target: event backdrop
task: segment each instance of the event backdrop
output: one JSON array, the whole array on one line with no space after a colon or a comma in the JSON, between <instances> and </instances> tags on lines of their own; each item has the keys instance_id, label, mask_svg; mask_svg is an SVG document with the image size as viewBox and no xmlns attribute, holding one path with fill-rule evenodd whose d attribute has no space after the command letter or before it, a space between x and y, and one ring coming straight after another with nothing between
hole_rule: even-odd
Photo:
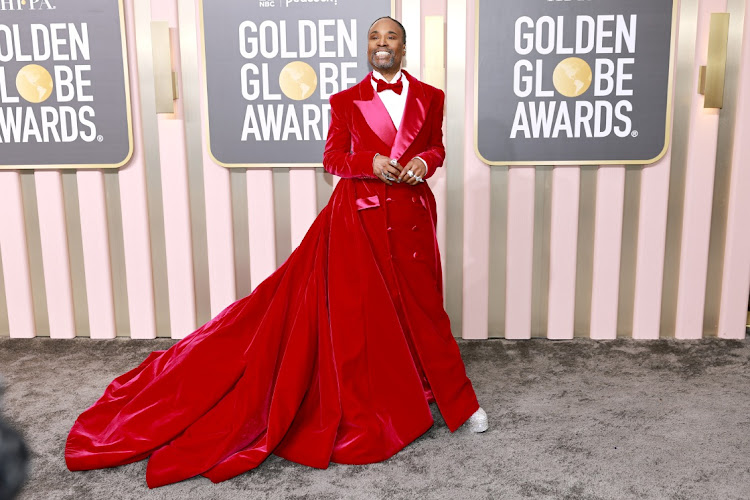
<instances>
[{"instance_id":1,"label":"event backdrop","mask_svg":"<svg viewBox=\"0 0 750 500\"><path fill-rule=\"evenodd\" d=\"M128 162L133 149L128 81L125 53L126 49L122 0L97 0L95 9L90 0L7 0L0 3L0 156L0 168L96 168L119 167Z\"/></svg>"},{"instance_id":2,"label":"event backdrop","mask_svg":"<svg viewBox=\"0 0 750 500\"><path fill-rule=\"evenodd\" d=\"M444 265L446 304L454 334L469 338L664 338L693 339L705 336L744 339L748 288L750 284L750 168L750 102L750 32L745 0L680 0L674 52L671 129L668 151L660 160L648 165L488 165L476 156L474 147L477 2L473 0L395 0L395 14L407 26L407 69L412 75L446 90L445 165L428 180L437 200L438 238ZM285 165L229 169L216 163L208 150L200 0L124 0L128 72L133 105L134 152L129 162L118 169L0 169L0 335L145 339L160 336L183 337L233 301L248 294L292 252L328 200L336 180L320 168ZM714 11L730 14L723 109L707 109L698 88L700 69L707 62L710 21ZM155 74L176 74L174 113L156 113ZM596 2L543 2L554 15L561 5ZM169 28L171 46L163 37L165 23ZM0 8L23 3L3 1Z\"/></svg>"}]
</instances>

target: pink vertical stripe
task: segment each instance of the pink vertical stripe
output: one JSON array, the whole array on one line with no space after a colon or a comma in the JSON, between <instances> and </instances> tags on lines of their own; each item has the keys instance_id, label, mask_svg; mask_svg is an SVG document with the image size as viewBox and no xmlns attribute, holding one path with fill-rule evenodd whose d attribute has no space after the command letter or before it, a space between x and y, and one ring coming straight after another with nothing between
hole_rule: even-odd
<instances>
[{"instance_id":1,"label":"pink vertical stripe","mask_svg":"<svg viewBox=\"0 0 750 500\"><path fill-rule=\"evenodd\" d=\"M635 276L633 318L633 339L658 339L660 334L660 323L666 237L671 151L671 147L667 154L658 162L643 168L641 176L641 187L639 213L639 222Z\"/></svg>"},{"instance_id":2,"label":"pink vertical stripe","mask_svg":"<svg viewBox=\"0 0 750 500\"><path fill-rule=\"evenodd\" d=\"M511 166L508 171L507 257L506 266L506 339L529 339L531 335L532 287L534 226L535 177L535 166Z\"/></svg>"},{"instance_id":3,"label":"pink vertical stripe","mask_svg":"<svg viewBox=\"0 0 750 500\"><path fill-rule=\"evenodd\" d=\"M469 1L467 7L467 30L465 82L466 88L464 104L466 110L464 124L465 134L464 141L464 177L463 182L464 202L463 277L463 338L472 339L488 339L489 246L490 220L490 168L477 157L474 151L474 40L475 11Z\"/></svg>"},{"instance_id":4,"label":"pink vertical stripe","mask_svg":"<svg viewBox=\"0 0 750 500\"><path fill-rule=\"evenodd\" d=\"M687 161L686 166L684 208L681 241L681 249L675 330L675 337L681 339L698 339L702 337L710 234L715 163L718 137L719 110L703 108L704 98L697 91L699 66L706 63L711 12L725 11L727 0L703 0L699 5L694 74Z\"/></svg>"},{"instance_id":5,"label":"pink vertical stripe","mask_svg":"<svg viewBox=\"0 0 750 500\"><path fill-rule=\"evenodd\" d=\"M574 335L575 298L579 201L580 179L580 167L555 167L552 174L553 180L551 202L551 220L548 319L547 330L549 339L572 339Z\"/></svg>"},{"instance_id":6,"label":"pink vertical stripe","mask_svg":"<svg viewBox=\"0 0 750 500\"><path fill-rule=\"evenodd\" d=\"M250 268L251 276L251 284L252 290L276 269L275 244L275 226L272 171L268 169L249 169L247 173L247 186L249 229ZM335 181L339 177L334 177Z\"/></svg>"},{"instance_id":7,"label":"pink vertical stripe","mask_svg":"<svg viewBox=\"0 0 750 500\"><path fill-rule=\"evenodd\" d=\"M34 173L41 238L41 245L50 329L50 338L75 338L75 327L69 259L61 174L57 171L38 171Z\"/></svg>"},{"instance_id":8,"label":"pink vertical stripe","mask_svg":"<svg viewBox=\"0 0 750 500\"><path fill-rule=\"evenodd\" d=\"M36 334L29 267L27 242L24 223L23 205L19 173L12 171L0 171L0 230L0 256L2 263L7 305L10 338L33 338Z\"/></svg>"},{"instance_id":9,"label":"pink vertical stripe","mask_svg":"<svg viewBox=\"0 0 750 500\"><path fill-rule=\"evenodd\" d=\"M745 339L746 312L747 302L750 291L750 231L747 226L750 218L750 146L745 138L750 137L750 17L746 11L742 46L736 115L735 136L732 159L733 164L728 207L727 234L723 274L721 303L718 333L720 338Z\"/></svg>"},{"instance_id":10,"label":"pink vertical stripe","mask_svg":"<svg viewBox=\"0 0 750 500\"><path fill-rule=\"evenodd\" d=\"M293 249L297 247L301 241L317 215L316 184L315 168L296 168L291 170L290 175L290 203L291 217L290 221L291 229L291 241Z\"/></svg>"},{"instance_id":11,"label":"pink vertical stripe","mask_svg":"<svg viewBox=\"0 0 750 500\"><path fill-rule=\"evenodd\" d=\"M590 335L592 339L614 339L617 335L617 324L619 285L619 278L624 200L625 166L608 166L599 168L597 175L597 184L592 289Z\"/></svg>"},{"instance_id":12,"label":"pink vertical stripe","mask_svg":"<svg viewBox=\"0 0 750 500\"><path fill-rule=\"evenodd\" d=\"M196 329L195 315L195 297L191 235L186 155L185 150L183 121L160 117L159 122L160 152L164 214L166 257L172 338L182 338Z\"/></svg>"},{"instance_id":13,"label":"pink vertical stripe","mask_svg":"<svg viewBox=\"0 0 750 500\"><path fill-rule=\"evenodd\" d=\"M136 39L133 9L134 0L125 0L125 13L127 32L129 77L134 136L134 150L132 159L126 166L120 169L118 174L120 190L124 245L131 339L146 339L155 338L156 332L149 226L146 192L145 165L142 137L142 126L136 51Z\"/></svg>"},{"instance_id":14,"label":"pink vertical stripe","mask_svg":"<svg viewBox=\"0 0 750 500\"><path fill-rule=\"evenodd\" d=\"M206 221L211 311L211 315L216 315L225 307L237 299L236 291L234 253L232 205L230 174L228 169L218 165L213 161L204 138L208 135L208 114L205 99L201 98L201 114L204 187L206 200ZM201 45L200 26L198 22L197 46L198 68L203 68L203 53ZM206 85L203 70L198 70L199 82L202 97ZM195 1L195 13L197 21L201 19L200 3Z\"/></svg>"},{"instance_id":15,"label":"pink vertical stripe","mask_svg":"<svg viewBox=\"0 0 750 500\"><path fill-rule=\"evenodd\" d=\"M104 182L102 172L87 170L77 172L77 179L82 242L91 338L114 338L116 334L112 280L109 256L110 252L108 237L108 232Z\"/></svg>"}]
</instances>

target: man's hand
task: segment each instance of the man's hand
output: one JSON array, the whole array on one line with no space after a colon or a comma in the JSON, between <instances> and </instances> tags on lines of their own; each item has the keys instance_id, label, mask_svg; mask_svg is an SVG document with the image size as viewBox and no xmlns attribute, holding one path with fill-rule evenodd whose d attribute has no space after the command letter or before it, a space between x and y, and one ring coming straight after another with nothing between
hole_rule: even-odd
<instances>
[{"instance_id":1,"label":"man's hand","mask_svg":"<svg viewBox=\"0 0 750 500\"><path fill-rule=\"evenodd\" d=\"M419 159L415 158L407 163L406 167L402 169L398 179L399 182L405 182L410 185L417 185L419 182L418 177L423 179L427 172L424 162ZM408 174L409 170L413 173L413 177Z\"/></svg>"},{"instance_id":2,"label":"man's hand","mask_svg":"<svg viewBox=\"0 0 750 500\"><path fill-rule=\"evenodd\" d=\"M373 160L373 174L386 184L392 185L392 181L388 179L391 177L394 181L402 174L403 167L389 157L382 155L376 155Z\"/></svg>"}]
</instances>

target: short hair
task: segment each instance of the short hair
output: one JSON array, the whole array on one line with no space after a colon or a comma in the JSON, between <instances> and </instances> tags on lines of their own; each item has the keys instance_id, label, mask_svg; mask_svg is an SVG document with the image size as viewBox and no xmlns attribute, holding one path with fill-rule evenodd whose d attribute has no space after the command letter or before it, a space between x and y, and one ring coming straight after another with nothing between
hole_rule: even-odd
<instances>
[{"instance_id":1,"label":"short hair","mask_svg":"<svg viewBox=\"0 0 750 500\"><path fill-rule=\"evenodd\" d=\"M373 21L373 22L370 26L368 33L377 22L383 19L389 19L396 23L401 29L402 30L403 38L403 42L405 46L406 44L406 32L404 27L401 22L389 16L383 16Z\"/></svg>"}]
</instances>

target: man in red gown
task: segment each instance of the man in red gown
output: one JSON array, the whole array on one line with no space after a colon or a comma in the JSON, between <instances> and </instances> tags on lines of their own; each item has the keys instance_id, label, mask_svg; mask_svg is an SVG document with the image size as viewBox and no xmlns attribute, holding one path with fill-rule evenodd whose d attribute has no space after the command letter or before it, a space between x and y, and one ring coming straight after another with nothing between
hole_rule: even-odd
<instances>
[{"instance_id":1,"label":"man in red gown","mask_svg":"<svg viewBox=\"0 0 750 500\"><path fill-rule=\"evenodd\" d=\"M443 305L440 262L435 231L435 202L426 180L445 159L442 138L443 92L418 81L399 68L405 49L405 33L399 22L382 17L369 30L368 59L375 70L359 84L331 97L332 118L323 161L327 170L343 178L299 246L281 267L254 290L168 350L154 352L138 367L112 381L101 398L78 417L66 441L65 458L70 471L111 467L149 458L146 479L151 488L202 475L218 483L256 467L271 453L308 466L324 468L331 462L362 465L387 459L424 433L434 424L428 402L435 401L451 432L467 422L470 430L482 432L488 424L468 378Z\"/></svg>"}]
</instances>

